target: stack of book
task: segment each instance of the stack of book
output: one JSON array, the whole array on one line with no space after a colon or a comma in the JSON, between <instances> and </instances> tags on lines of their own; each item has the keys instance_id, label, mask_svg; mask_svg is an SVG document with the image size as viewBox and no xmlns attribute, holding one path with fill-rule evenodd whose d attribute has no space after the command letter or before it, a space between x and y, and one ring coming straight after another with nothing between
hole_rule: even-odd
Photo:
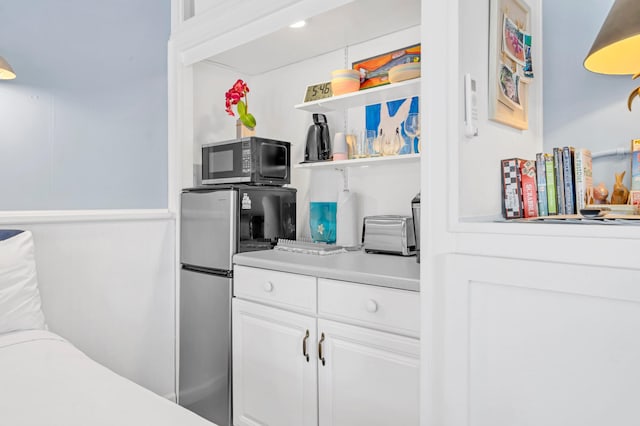
<instances>
[{"instance_id":1,"label":"stack of book","mask_svg":"<svg viewBox=\"0 0 640 426\"><path fill-rule=\"evenodd\" d=\"M588 204L592 203L593 184L592 175L592 159L590 150L566 146L556 148L550 153L537 153L535 160L529 160L517 158L505 159L501 161L503 203L502 208L503 216L507 219L576 214Z\"/></svg>"}]
</instances>

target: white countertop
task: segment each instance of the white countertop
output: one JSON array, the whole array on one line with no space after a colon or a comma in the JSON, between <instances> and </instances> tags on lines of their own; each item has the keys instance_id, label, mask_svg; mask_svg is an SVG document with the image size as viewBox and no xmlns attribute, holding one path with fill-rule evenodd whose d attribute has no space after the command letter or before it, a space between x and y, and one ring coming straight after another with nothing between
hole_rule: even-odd
<instances>
[{"instance_id":1,"label":"white countertop","mask_svg":"<svg viewBox=\"0 0 640 426\"><path fill-rule=\"evenodd\" d=\"M254 251L234 255L233 260L234 265L240 265L314 276L319 277L414 291L420 291L419 266L414 255L406 257L382 254L366 253L362 250L336 254L323 255L307 254L276 250Z\"/></svg>"}]
</instances>

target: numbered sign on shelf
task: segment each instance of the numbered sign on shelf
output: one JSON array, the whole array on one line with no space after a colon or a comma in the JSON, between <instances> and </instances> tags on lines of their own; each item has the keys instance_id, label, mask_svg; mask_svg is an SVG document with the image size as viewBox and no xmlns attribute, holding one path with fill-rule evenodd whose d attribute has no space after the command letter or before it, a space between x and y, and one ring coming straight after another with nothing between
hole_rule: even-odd
<instances>
[{"instance_id":1,"label":"numbered sign on shelf","mask_svg":"<svg viewBox=\"0 0 640 426\"><path fill-rule=\"evenodd\" d=\"M324 82L311 85L307 87L306 92L304 99L304 102L308 102L326 98L331 97L333 95L330 82Z\"/></svg>"}]
</instances>

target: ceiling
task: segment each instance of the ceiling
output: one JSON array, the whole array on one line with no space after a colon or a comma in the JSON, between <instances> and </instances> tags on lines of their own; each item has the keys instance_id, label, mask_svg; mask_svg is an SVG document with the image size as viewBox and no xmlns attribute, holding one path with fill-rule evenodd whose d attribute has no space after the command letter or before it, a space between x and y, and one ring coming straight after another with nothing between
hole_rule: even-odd
<instances>
[{"instance_id":1,"label":"ceiling","mask_svg":"<svg viewBox=\"0 0 640 426\"><path fill-rule=\"evenodd\" d=\"M308 19L305 27L298 29L286 27L237 48L223 52L207 60L249 75L256 75L313 57L388 34L420 24L420 0L357 0L346 5Z\"/></svg>"}]
</instances>

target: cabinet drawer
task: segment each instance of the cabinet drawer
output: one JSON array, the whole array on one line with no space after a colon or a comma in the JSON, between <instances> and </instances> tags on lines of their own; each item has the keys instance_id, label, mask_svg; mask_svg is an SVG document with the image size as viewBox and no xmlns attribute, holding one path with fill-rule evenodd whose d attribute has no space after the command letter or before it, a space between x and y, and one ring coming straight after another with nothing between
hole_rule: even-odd
<instances>
[{"instance_id":1,"label":"cabinet drawer","mask_svg":"<svg viewBox=\"0 0 640 426\"><path fill-rule=\"evenodd\" d=\"M292 310L316 314L316 277L242 266L234 266L234 296L244 299L252 300Z\"/></svg>"},{"instance_id":2,"label":"cabinet drawer","mask_svg":"<svg viewBox=\"0 0 640 426\"><path fill-rule=\"evenodd\" d=\"M415 337L419 337L420 318L419 293L414 292L326 279L318 279L318 310L319 316L362 325Z\"/></svg>"}]
</instances>

